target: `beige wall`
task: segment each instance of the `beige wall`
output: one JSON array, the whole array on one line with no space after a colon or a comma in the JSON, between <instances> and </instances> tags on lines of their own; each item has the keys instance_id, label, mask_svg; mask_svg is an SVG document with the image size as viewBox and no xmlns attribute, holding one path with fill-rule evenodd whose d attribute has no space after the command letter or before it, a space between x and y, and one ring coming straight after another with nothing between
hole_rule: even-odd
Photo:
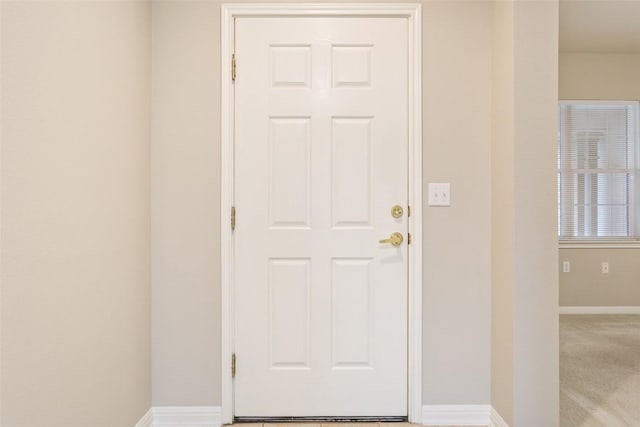
<instances>
[{"instance_id":1,"label":"beige wall","mask_svg":"<svg viewBox=\"0 0 640 427\"><path fill-rule=\"evenodd\" d=\"M640 100L640 53L632 54L574 53L560 53L559 58L559 99L576 100L584 99L607 100Z\"/></svg>"},{"instance_id":2,"label":"beige wall","mask_svg":"<svg viewBox=\"0 0 640 427\"><path fill-rule=\"evenodd\" d=\"M532 2L516 1L514 7L514 193L515 226L514 301L514 426L519 427L557 427L559 422L558 278L555 266L558 255L556 226L557 220L557 175L556 156L558 81L558 1Z\"/></svg>"},{"instance_id":3,"label":"beige wall","mask_svg":"<svg viewBox=\"0 0 640 427\"><path fill-rule=\"evenodd\" d=\"M560 306L640 306L640 249L561 249L559 262L560 280ZM562 261L570 261L571 270L568 274L562 272ZM602 262L609 262L609 274L602 274L601 269Z\"/></svg>"},{"instance_id":4,"label":"beige wall","mask_svg":"<svg viewBox=\"0 0 640 427\"><path fill-rule=\"evenodd\" d=\"M452 182L451 208L428 208L424 193L423 268L424 279L423 292L423 400L425 404L487 404L490 398L490 321L491 181L490 145L491 129L491 2L425 2L423 9L423 179L425 191L428 182Z\"/></svg>"},{"instance_id":5,"label":"beige wall","mask_svg":"<svg viewBox=\"0 0 640 427\"><path fill-rule=\"evenodd\" d=\"M514 223L514 181L515 177L513 140L514 132L514 47L513 40L514 26L512 2L495 2L493 13L493 20L492 143L491 157L492 169L492 242L491 253L492 278L491 368L491 404L509 425L513 425L513 374L513 297L515 228Z\"/></svg>"},{"instance_id":6,"label":"beige wall","mask_svg":"<svg viewBox=\"0 0 640 427\"><path fill-rule=\"evenodd\" d=\"M496 3L494 13L494 36L492 188L493 227L492 258L493 275L492 294L492 382L491 403L510 425L519 427L558 426L558 280L554 265L558 255L555 229L556 203L555 137L556 133L558 36L558 2L532 2Z\"/></svg>"},{"instance_id":7,"label":"beige wall","mask_svg":"<svg viewBox=\"0 0 640 427\"><path fill-rule=\"evenodd\" d=\"M152 199L153 355L153 405L220 405L220 260L220 140L220 3L204 1L161 1L153 3L152 70Z\"/></svg>"},{"instance_id":8,"label":"beige wall","mask_svg":"<svg viewBox=\"0 0 640 427\"><path fill-rule=\"evenodd\" d=\"M2 144L1 194L2 198L1 239L2 410L0 424L6 427L83 426L132 427L150 407L150 299L149 190L150 4L143 2L2 2L1 28Z\"/></svg>"},{"instance_id":9,"label":"beige wall","mask_svg":"<svg viewBox=\"0 0 640 427\"><path fill-rule=\"evenodd\" d=\"M220 198L219 155L220 53L219 1L160 1L153 4L153 150L152 154L153 340L153 405L220 405L220 344L219 209ZM451 208L424 208L424 404L485 404L489 402L490 376L490 143L491 85L491 2L464 2L424 2L424 76L424 182L452 182L452 204Z\"/></svg>"},{"instance_id":10,"label":"beige wall","mask_svg":"<svg viewBox=\"0 0 640 427\"><path fill-rule=\"evenodd\" d=\"M640 270L638 266L640 262L640 249L560 249L560 306L640 306ZM561 53L559 65L559 99L634 100L640 100L640 54ZM605 261L609 262L611 271L608 275L601 274L601 263ZM571 261L571 273L562 273L562 261Z\"/></svg>"}]
</instances>

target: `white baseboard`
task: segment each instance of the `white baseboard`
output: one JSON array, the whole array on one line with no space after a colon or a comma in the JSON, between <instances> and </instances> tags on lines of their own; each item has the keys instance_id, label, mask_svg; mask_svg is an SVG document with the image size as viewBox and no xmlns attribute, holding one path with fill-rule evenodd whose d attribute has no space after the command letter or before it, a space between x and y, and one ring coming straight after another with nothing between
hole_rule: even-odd
<instances>
[{"instance_id":1,"label":"white baseboard","mask_svg":"<svg viewBox=\"0 0 640 427\"><path fill-rule=\"evenodd\" d=\"M559 314L640 314L640 306L563 306L559 307Z\"/></svg>"},{"instance_id":2,"label":"white baseboard","mask_svg":"<svg viewBox=\"0 0 640 427\"><path fill-rule=\"evenodd\" d=\"M495 409L495 408L491 407L490 410L490 420L489 427L509 427L507 423Z\"/></svg>"},{"instance_id":3,"label":"white baseboard","mask_svg":"<svg viewBox=\"0 0 640 427\"><path fill-rule=\"evenodd\" d=\"M422 425L431 426L470 426L509 427L499 414L489 405L424 405ZM149 410L134 427L222 427L222 412L221 407L198 406L196 407L155 407Z\"/></svg>"},{"instance_id":4,"label":"white baseboard","mask_svg":"<svg viewBox=\"0 0 640 427\"><path fill-rule=\"evenodd\" d=\"M423 405L423 415L422 424L429 426L489 426L490 410L490 405Z\"/></svg>"},{"instance_id":5,"label":"white baseboard","mask_svg":"<svg viewBox=\"0 0 640 427\"><path fill-rule=\"evenodd\" d=\"M153 420L152 409L149 409L143 416L136 424L134 427L153 427Z\"/></svg>"},{"instance_id":6,"label":"white baseboard","mask_svg":"<svg viewBox=\"0 0 640 427\"><path fill-rule=\"evenodd\" d=\"M174 406L170 407L154 407L149 410L134 427L221 427L222 423L222 412L221 407L213 406Z\"/></svg>"}]
</instances>

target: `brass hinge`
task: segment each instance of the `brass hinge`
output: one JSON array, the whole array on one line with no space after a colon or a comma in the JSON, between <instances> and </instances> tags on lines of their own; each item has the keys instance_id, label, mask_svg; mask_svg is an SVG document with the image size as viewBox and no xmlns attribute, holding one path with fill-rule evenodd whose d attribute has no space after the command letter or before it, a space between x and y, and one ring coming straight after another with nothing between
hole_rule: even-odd
<instances>
[{"instance_id":1,"label":"brass hinge","mask_svg":"<svg viewBox=\"0 0 640 427\"><path fill-rule=\"evenodd\" d=\"M409 205L407 208L407 217L410 217L411 215L411 208Z\"/></svg>"},{"instance_id":2,"label":"brass hinge","mask_svg":"<svg viewBox=\"0 0 640 427\"><path fill-rule=\"evenodd\" d=\"M231 217L230 221L231 223L231 227L232 231L234 231L236 226L236 210L235 206L232 206L231 209Z\"/></svg>"},{"instance_id":3,"label":"brass hinge","mask_svg":"<svg viewBox=\"0 0 640 427\"><path fill-rule=\"evenodd\" d=\"M236 374L236 357L235 352L233 355L232 353L231 364L231 372L232 378L235 378Z\"/></svg>"},{"instance_id":4,"label":"brass hinge","mask_svg":"<svg viewBox=\"0 0 640 427\"><path fill-rule=\"evenodd\" d=\"M410 233L408 233L408 235L407 244L410 245L412 241L412 237Z\"/></svg>"},{"instance_id":5,"label":"brass hinge","mask_svg":"<svg viewBox=\"0 0 640 427\"><path fill-rule=\"evenodd\" d=\"M235 83L236 77L236 59L235 54L232 54L231 63L231 75L232 81L234 81Z\"/></svg>"}]
</instances>

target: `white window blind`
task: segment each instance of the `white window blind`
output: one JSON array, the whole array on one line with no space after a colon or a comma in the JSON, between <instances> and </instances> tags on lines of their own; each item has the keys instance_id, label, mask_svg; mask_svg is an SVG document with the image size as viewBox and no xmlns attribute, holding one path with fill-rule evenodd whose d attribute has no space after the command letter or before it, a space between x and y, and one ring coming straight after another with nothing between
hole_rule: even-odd
<instances>
[{"instance_id":1,"label":"white window blind","mask_svg":"<svg viewBox=\"0 0 640 427\"><path fill-rule=\"evenodd\" d=\"M638 102L578 102L562 101L559 107L559 135L557 156L558 166L558 226L560 239L635 239L637 230L636 223L636 186L638 162Z\"/></svg>"}]
</instances>

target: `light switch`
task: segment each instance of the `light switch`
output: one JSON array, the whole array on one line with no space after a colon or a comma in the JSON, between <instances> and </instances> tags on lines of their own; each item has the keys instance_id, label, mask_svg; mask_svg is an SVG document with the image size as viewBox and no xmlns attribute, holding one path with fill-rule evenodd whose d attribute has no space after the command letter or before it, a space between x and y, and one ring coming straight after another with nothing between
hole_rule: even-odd
<instances>
[{"instance_id":1,"label":"light switch","mask_svg":"<svg viewBox=\"0 0 640 427\"><path fill-rule=\"evenodd\" d=\"M429 183L429 195L428 200L429 206L450 206L450 183Z\"/></svg>"}]
</instances>

